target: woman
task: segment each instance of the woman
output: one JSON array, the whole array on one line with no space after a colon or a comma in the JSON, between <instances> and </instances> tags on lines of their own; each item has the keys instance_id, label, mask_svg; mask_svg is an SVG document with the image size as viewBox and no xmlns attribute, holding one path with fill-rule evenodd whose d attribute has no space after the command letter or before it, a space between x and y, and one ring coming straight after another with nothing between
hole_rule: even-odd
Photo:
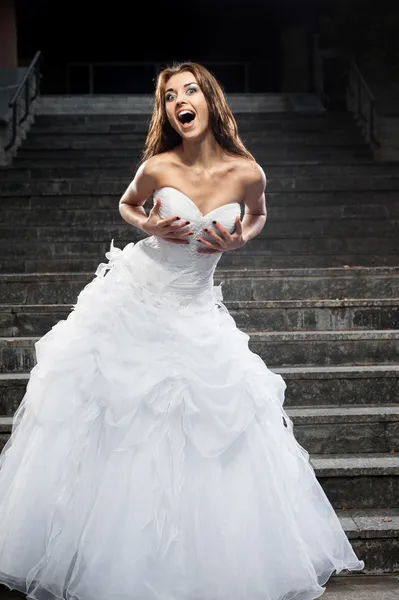
<instances>
[{"instance_id":1,"label":"woman","mask_svg":"<svg viewBox=\"0 0 399 600\"><path fill-rule=\"evenodd\" d=\"M223 304L220 288L213 285L213 273L222 253L242 246L261 231L266 219L264 173L239 140L235 122L216 79L200 65L188 63L165 69L159 76L152 119L143 160L119 205L123 218L149 235L121 250L111 245L108 264L100 264L95 279L83 289L68 319L61 321L36 344L37 358L23 402L15 414L13 433L0 458L0 581L37 599L61 598L83 600L306 600L319 597L333 571L363 569L364 563L356 557L334 511L317 480L307 452L295 441L292 423L283 408L285 382L248 349L249 336L239 330ZM156 199L148 217L142 206L150 195ZM240 221L241 201L245 206L245 217Z\"/></svg>"}]
</instances>

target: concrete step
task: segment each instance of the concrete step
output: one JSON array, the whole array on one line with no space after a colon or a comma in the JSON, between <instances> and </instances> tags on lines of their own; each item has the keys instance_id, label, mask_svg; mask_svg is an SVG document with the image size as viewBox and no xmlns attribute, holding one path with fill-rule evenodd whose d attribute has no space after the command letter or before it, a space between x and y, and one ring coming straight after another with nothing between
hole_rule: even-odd
<instances>
[{"instance_id":1,"label":"concrete step","mask_svg":"<svg viewBox=\"0 0 399 600\"><path fill-rule=\"evenodd\" d=\"M275 113L248 112L246 113L235 111L234 115L239 128L251 127L273 129L281 131L328 131L343 128L353 130L357 129L352 116L348 112L330 111L301 113L297 112ZM72 128L107 130L109 128L130 128L136 125L144 124L148 127L150 115L126 113L114 114L80 114L36 115L35 127L44 129L65 130Z\"/></svg>"},{"instance_id":2,"label":"concrete step","mask_svg":"<svg viewBox=\"0 0 399 600\"><path fill-rule=\"evenodd\" d=\"M34 134L46 137L54 136L91 135L110 135L118 133L122 135L133 134L147 135L151 117L136 115L131 116L142 117L132 120L113 120L111 115L103 115L112 118L99 121L95 120L78 121L57 116L47 122L43 122L42 117L38 116L31 130ZM326 119L310 120L310 118L297 121L282 119L281 123L273 119L268 119L266 115L256 120L252 120L243 114L236 114L236 120L241 138L248 134L259 134L260 129L266 133L280 133L280 135L309 133L313 135L322 133L327 134L335 133L342 134L350 134L357 138L361 135L354 122L340 119L331 122Z\"/></svg>"},{"instance_id":3,"label":"concrete step","mask_svg":"<svg viewBox=\"0 0 399 600\"><path fill-rule=\"evenodd\" d=\"M271 269L225 270L218 268L214 275L215 284L221 284L225 301L231 302L238 301L282 301L331 299L344 301L357 299L362 300L399 298L399 266L392 267L309 269ZM73 304L79 292L95 277L94 272L82 272L76 273L63 272L53 273L38 272L23 274L13 273L0 275L0 297L4 304Z\"/></svg>"},{"instance_id":4,"label":"concrete step","mask_svg":"<svg viewBox=\"0 0 399 600\"><path fill-rule=\"evenodd\" d=\"M65 258L57 259L51 258L47 259L25 258L17 258L13 259L5 258L2 260L0 256L0 274L5 274L24 273L28 274L41 272L52 274L62 272L68 272L78 274L82 272L90 272L94 275L96 269L99 263L98 257L92 258Z\"/></svg>"},{"instance_id":5,"label":"concrete step","mask_svg":"<svg viewBox=\"0 0 399 600\"><path fill-rule=\"evenodd\" d=\"M42 154L37 155L32 153L30 158L23 157L14 161L13 165L3 169L2 174L6 178L22 179L26 178L31 179L41 178L47 179L72 176L73 179L79 171L84 175L100 177L105 171L111 176L124 175L132 171L132 160L123 155L119 157L76 157L71 153L66 164L62 163L57 153L49 152L48 157L41 158ZM327 164L321 161L314 160L283 164L279 162L262 162L268 178L321 176L330 177L343 176L380 175L395 175L398 168L396 164L388 164L365 161L354 163L343 163Z\"/></svg>"},{"instance_id":6,"label":"concrete step","mask_svg":"<svg viewBox=\"0 0 399 600\"><path fill-rule=\"evenodd\" d=\"M299 149L295 146L278 146L274 148L257 145L254 149L257 161L266 165L270 163L298 162L327 163L341 164L359 162L372 159L370 150L363 145L355 144L351 145L330 147L309 147L303 146ZM50 150L41 148L31 149L23 145L19 148L17 156L21 159L39 161L50 159L54 162L73 160L80 161L98 159L106 161L119 159L125 162L127 154L125 150L116 147L101 149L96 148L84 149L80 148L68 149L56 149ZM128 154L132 165L139 159L139 154L136 149ZM81 166L85 165L84 161Z\"/></svg>"},{"instance_id":7,"label":"concrete step","mask_svg":"<svg viewBox=\"0 0 399 600\"><path fill-rule=\"evenodd\" d=\"M123 147L135 147L136 143L144 145L145 140L145 132L139 131L109 131L105 133L91 130L85 130L65 132L52 132L47 129L47 134L33 127L27 139L24 143L24 148L68 148L95 147L105 145ZM264 127L260 132L256 125L251 130L241 131L241 138L248 147L260 147L288 145L295 144L307 146L323 147L342 146L348 145L350 146L362 144L363 142L360 132L341 128L329 131L327 145L324 131L278 131Z\"/></svg>"},{"instance_id":8,"label":"concrete step","mask_svg":"<svg viewBox=\"0 0 399 600\"><path fill-rule=\"evenodd\" d=\"M224 302L240 329L244 329L251 332L259 330L278 331L333 330L399 329L399 298L380 299L316 300L238 301ZM0 304L0 336L15 337L29 335L44 335L58 320L66 318L72 308L73 304Z\"/></svg>"},{"instance_id":9,"label":"concrete step","mask_svg":"<svg viewBox=\"0 0 399 600\"><path fill-rule=\"evenodd\" d=\"M309 366L354 365L354 363L369 364L386 364L399 363L399 330L365 330L361 331L303 331L287 332L251 331L249 344L251 350L258 354L271 368L277 366ZM14 359L10 366L16 363ZM24 353L20 352L21 358Z\"/></svg>"},{"instance_id":10,"label":"concrete step","mask_svg":"<svg viewBox=\"0 0 399 600\"><path fill-rule=\"evenodd\" d=\"M389 365L377 364L365 365L358 362L350 366L310 366L282 367L272 368L273 372L280 373L287 385L285 403L287 407L333 407L340 406L351 407L359 405L367 406L384 404L397 405L399 401L399 363Z\"/></svg>"},{"instance_id":11,"label":"concrete step","mask_svg":"<svg viewBox=\"0 0 399 600\"><path fill-rule=\"evenodd\" d=\"M153 100L153 94L118 94L116 95L97 95L93 97L89 95L57 96L46 95L40 97L37 109L37 114L51 115L56 114L119 114L152 114ZM324 112L324 108L315 94L269 94L263 93L245 94L231 93L225 95L232 111L244 113L283 113L300 110L314 113Z\"/></svg>"},{"instance_id":12,"label":"concrete step","mask_svg":"<svg viewBox=\"0 0 399 600\"><path fill-rule=\"evenodd\" d=\"M397 191L388 191L376 192L364 190L347 192L319 192L297 193L293 191L281 192L267 192L268 218L300 220L316 217L320 218L341 217L352 218L391 217L398 217L399 207L399 199ZM75 192L66 187L62 193L42 196L29 193L21 195L9 194L5 190L0 198L0 210L30 209L67 210L77 209L84 210L90 216L92 211L102 209L118 210L118 204L122 194L116 193L107 194L102 191L93 196L88 189ZM150 197L144 206L149 208L153 202Z\"/></svg>"},{"instance_id":13,"label":"concrete step","mask_svg":"<svg viewBox=\"0 0 399 600\"><path fill-rule=\"evenodd\" d=\"M255 268L262 269L288 269L293 267L315 269L347 266L352 268L365 267L395 267L398 263L397 254L383 255L325 255L299 254L295 256L277 255L266 257L262 254L258 254L251 257L239 257L233 260L229 259L219 262L224 269L240 269L247 270ZM70 272L75 273L90 272L94 274L99 262L103 262L102 257L97 254L92 256L75 256L39 258L23 256L12 258L0 257L0 274L24 273L28 274L41 272L48 273Z\"/></svg>"},{"instance_id":14,"label":"concrete step","mask_svg":"<svg viewBox=\"0 0 399 600\"><path fill-rule=\"evenodd\" d=\"M67 163L59 164L59 160L54 163L48 160L41 162L35 162L24 160L2 170L2 178L4 182L30 180L34 181L58 179L70 179L88 178L92 180L124 178L134 174L134 168L132 168L132 161L114 159L102 160L103 164L95 163L95 159L91 159L91 164L82 164L81 159L69 159ZM375 163L368 165L330 165L320 164L291 167L279 167L272 165L266 166L263 162L268 181L284 177L292 179L313 177L322 178L337 177L341 178L350 177L395 177L398 169L391 165L379 165Z\"/></svg>"},{"instance_id":15,"label":"concrete step","mask_svg":"<svg viewBox=\"0 0 399 600\"><path fill-rule=\"evenodd\" d=\"M303 142L293 143L288 141L286 145L268 145L261 142L246 144L247 148L255 157L258 163L262 164L271 162L293 160L326 162L333 163L350 162L370 159L370 151L362 145L357 143L328 146L320 144L307 145ZM91 157L115 157L123 153L124 157L130 157L132 169L136 169L139 159L144 148L144 142L127 142L113 145L99 140L95 143L87 140L79 142L73 141L69 143L59 142L52 144L36 143L31 142L23 148L36 153L39 158L39 152L46 152L50 150L55 153L73 153L73 158L78 158L81 154Z\"/></svg>"},{"instance_id":16,"label":"concrete step","mask_svg":"<svg viewBox=\"0 0 399 600\"><path fill-rule=\"evenodd\" d=\"M291 238L283 236L278 238L270 238L256 237L248 244L234 251L227 252L221 257L220 266L227 264L232 267L238 261L238 266L246 266L249 257L249 265L257 255L265 259L276 256L297 257L298 255L329 256L336 262L337 256L352 257L358 265L363 264L354 257L385 257L399 255L399 237L393 231L381 237L375 235L371 236L326 237L299 237ZM85 235L91 230L84 228L70 230L68 238L68 231L64 229L65 239L57 235L59 230L55 230L54 238L50 227L46 232L46 236L38 238L37 231L31 230L34 235L34 239L28 239L16 240L9 228L4 232L12 239L0 239L0 253L3 258L15 258L29 256L34 256L46 258L58 258L77 257L88 258L103 255L108 249L113 238L117 247L123 247L128 243L137 241L146 235L135 228L122 225L119 232L119 236L114 235L115 228L98 228L99 236L95 227L92 235ZM43 229L38 229L41 234L45 233Z\"/></svg>"},{"instance_id":17,"label":"concrete step","mask_svg":"<svg viewBox=\"0 0 399 600\"><path fill-rule=\"evenodd\" d=\"M395 454L383 453L371 453L343 454L339 453L334 455L313 454L310 456L312 465L323 488L333 506L338 509L381 508L397 507L399 503L399 456Z\"/></svg>"},{"instance_id":18,"label":"concrete step","mask_svg":"<svg viewBox=\"0 0 399 600\"><path fill-rule=\"evenodd\" d=\"M340 127L355 128L353 117L346 111L314 111L305 113L295 112L276 113L248 112L235 111L234 116L239 126L271 127L280 130L328 130ZM89 113L47 114L36 114L35 125L39 127L64 127L117 126L128 126L138 123L149 123L150 115L137 114L126 112L122 113L106 113L102 114L96 113Z\"/></svg>"},{"instance_id":19,"label":"concrete step","mask_svg":"<svg viewBox=\"0 0 399 600\"><path fill-rule=\"evenodd\" d=\"M375 574L371 575L364 574L336 575L332 576L326 585L326 590L324 593L324 600L377 600L397 600L397 593L399 586L399 577L394 575L382 574L382 569L375 569ZM363 545L361 552L363 552L362 556L366 556L367 548ZM396 552L396 547L394 546L388 552ZM367 563L371 564L368 558ZM8 598L3 599L8 600Z\"/></svg>"},{"instance_id":20,"label":"concrete step","mask_svg":"<svg viewBox=\"0 0 399 600\"><path fill-rule=\"evenodd\" d=\"M336 511L357 555L364 560L366 566L363 572L375 575L399 572L399 551L398 518L399 512L398 508L376 509L366 509L342 510ZM335 596L341 600L383 600L385 596L379 595L379 590L385 588L374 587L375 577L370 577L366 595L357 595L359 592L358 581L364 581L364 576L356 574L341 577L347 584L347 594ZM398 589L397 583L387 587L389 591L388 599L397 598ZM333 587L338 577L333 577L330 581ZM369 595L372 589L376 595ZM329 599L328 590L325 595Z\"/></svg>"},{"instance_id":21,"label":"concrete step","mask_svg":"<svg viewBox=\"0 0 399 600\"><path fill-rule=\"evenodd\" d=\"M5 215L0 226L0 240L15 240L15 226L19 229L21 239L25 241L46 240L58 242L67 241L105 241L113 238L126 241L137 240L145 237L142 232L130 226L123 220L118 211L114 210L114 219L104 219L104 223L97 224L93 221L82 225L74 221L75 215L62 215L62 211L58 211L55 221L51 222L51 214L47 215L47 223L40 223L38 216L34 214L32 220L27 213L20 222L17 211L10 219L8 210ZM296 221L274 221L270 219L257 237L256 240L291 239L323 238L325 239L343 237L375 238L378 234L389 236L399 237L399 216L395 219L380 218L370 219L341 218L335 219L320 219ZM90 213L86 213L86 220L90 218Z\"/></svg>"},{"instance_id":22,"label":"concrete step","mask_svg":"<svg viewBox=\"0 0 399 600\"><path fill-rule=\"evenodd\" d=\"M372 174L367 176L337 176L333 178L323 177L292 177L268 179L268 192L288 192L292 193L305 192L318 192L391 191L399 191L399 175L376 175ZM43 195L84 194L94 195L98 192L103 195L116 194L122 195L133 176L134 166L130 176L128 172L125 177L115 179L105 178L101 180L84 178L80 180L76 178L24 181L3 181L1 188L2 195L15 195L20 196L28 194L30 196Z\"/></svg>"},{"instance_id":23,"label":"concrete step","mask_svg":"<svg viewBox=\"0 0 399 600\"><path fill-rule=\"evenodd\" d=\"M366 364L392 364L399 363L399 330L371 330L367 331L312 331L280 332L250 332L249 348L261 357L270 368L284 366L320 366ZM35 363L35 355L34 344L38 339L37 335L24 337L0 337L0 372L7 373L30 371Z\"/></svg>"},{"instance_id":24,"label":"concrete step","mask_svg":"<svg viewBox=\"0 0 399 600\"><path fill-rule=\"evenodd\" d=\"M227 307L235 320L239 328L251 331L256 330L284 331L317 330L332 330L399 329L399 298L393 299L369 299L325 300L310 300L250 301L238 301L226 302Z\"/></svg>"},{"instance_id":25,"label":"concrete step","mask_svg":"<svg viewBox=\"0 0 399 600\"><path fill-rule=\"evenodd\" d=\"M399 448L399 406L365 406L359 405L347 407L343 406L329 407L299 407L287 408L287 413L294 422L294 433L298 442L312 454L369 453L397 452Z\"/></svg>"},{"instance_id":26,"label":"concrete step","mask_svg":"<svg viewBox=\"0 0 399 600\"><path fill-rule=\"evenodd\" d=\"M288 367L272 368L274 372L281 374L287 385L285 396L285 406L295 408L302 407L306 408L337 407L356 408L360 405L365 406L397 406L399 397L399 364L395 365L383 365L340 367ZM0 414L11 415L15 412L24 394L29 378L29 372L16 372L12 373L0 373Z\"/></svg>"},{"instance_id":27,"label":"concrete step","mask_svg":"<svg viewBox=\"0 0 399 600\"><path fill-rule=\"evenodd\" d=\"M367 235L373 231L372 226L376 225L377 231L393 230L398 226L399 220L399 197L398 202L360 206L356 204L344 206L336 205L318 207L315 217L315 208L311 206L283 207L269 205L266 225L259 235L276 236L286 232L292 235L294 228L300 228L301 232L314 235L322 233L328 235L327 224L345 231L351 230L360 234L364 231ZM35 200L30 201L26 198L20 198L13 206L13 199L4 199L0 204L2 227L13 226L46 227L51 226L62 227L73 226L80 227L85 226L91 228L100 225L124 225L126 229L128 225L122 218L119 211L119 197L112 200L112 207L99 209L98 202L93 209L69 207L68 202L64 203L64 198L50 202L44 202L49 207L34 206ZM150 210L152 202L148 201L144 204L145 209ZM242 205L242 217L245 211ZM21 211L21 203L23 206L25 210Z\"/></svg>"},{"instance_id":28,"label":"concrete step","mask_svg":"<svg viewBox=\"0 0 399 600\"><path fill-rule=\"evenodd\" d=\"M370 150L361 145L356 144L341 146L306 146L298 144L296 146L292 145L272 147L262 145L248 145L248 150L255 156L258 163L267 165L271 162L304 161L313 161L331 164L352 163L358 161L370 160ZM105 144L93 148L85 145L72 149L55 148L51 150L54 160L65 161L69 159L92 158L116 158L120 156L125 159L130 156L132 170L135 171L144 148L144 143L138 147L109 147ZM42 160L41 156L45 157L50 151L39 147L31 148L30 146L27 150L36 153L36 160Z\"/></svg>"},{"instance_id":29,"label":"concrete step","mask_svg":"<svg viewBox=\"0 0 399 600\"><path fill-rule=\"evenodd\" d=\"M377 254L345 254L341 253L337 254L316 254L312 252L299 250L295 255L275 254L266 257L264 252L254 252L252 256L248 255L241 255L237 252L234 256L228 255L222 256L219 264L224 269L273 269L306 268L313 269L343 267L347 266L352 268L365 267L383 267L396 266L398 263L397 253L389 250L385 253ZM34 270L34 265L26 265L26 272ZM36 263L37 270L44 270L42 263ZM48 268L53 272L57 269L52 265L48 264ZM79 264L72 269L79 270ZM7 269L6 272L12 272L12 269ZM64 270L60 268L57 270Z\"/></svg>"}]
</instances>

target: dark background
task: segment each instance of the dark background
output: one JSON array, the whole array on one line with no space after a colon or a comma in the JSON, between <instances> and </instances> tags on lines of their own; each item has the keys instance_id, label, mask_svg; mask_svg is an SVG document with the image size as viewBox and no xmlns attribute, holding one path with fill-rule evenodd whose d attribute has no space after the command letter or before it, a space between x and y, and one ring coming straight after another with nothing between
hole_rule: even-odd
<instances>
[{"instance_id":1,"label":"dark background","mask_svg":"<svg viewBox=\"0 0 399 600\"><path fill-rule=\"evenodd\" d=\"M19 57L32 57L38 48L43 52L44 93L62 93L66 75L65 70L68 63L89 61L102 62L123 62L160 61L162 65L172 61L193 60L208 64L222 80L227 92L242 91L243 68L236 65L215 66L214 61L249 61L254 64L251 70L251 91L278 92L280 85L280 28L290 23L304 23L309 33L316 29L320 3L315 0L220 0L148 2L144 0L134 3L118 0L106 3L72 0L66 2L50 0L18 0L17 5ZM114 66L112 70L98 66L96 72L97 92L153 92L152 67L135 68L134 86L129 77L129 66ZM85 92L87 69L75 67L73 73L74 93Z\"/></svg>"},{"instance_id":2,"label":"dark background","mask_svg":"<svg viewBox=\"0 0 399 600\"><path fill-rule=\"evenodd\" d=\"M313 58L313 35L318 32L322 45L354 54L357 60L392 66L399 72L399 6L392 0L205 0L197 1L177 0L128 2L120 0L112 0L104 3L82 0L16 0L18 27L18 56L28 65L38 48L43 54L43 93L66 93L68 64L94 62L95 93L152 93L155 73L153 64L137 66L141 62L165 64L175 61L193 60L203 63L217 75L227 92L243 92L244 68L236 62L250 62L251 92L281 92L281 32L286 27L299 26L306 32L310 70ZM70 90L74 93L88 93L88 67L71 66ZM331 65L331 75L339 85L340 61ZM310 71L308 88L311 93L312 75ZM112 68L97 63L113 63Z\"/></svg>"}]
</instances>

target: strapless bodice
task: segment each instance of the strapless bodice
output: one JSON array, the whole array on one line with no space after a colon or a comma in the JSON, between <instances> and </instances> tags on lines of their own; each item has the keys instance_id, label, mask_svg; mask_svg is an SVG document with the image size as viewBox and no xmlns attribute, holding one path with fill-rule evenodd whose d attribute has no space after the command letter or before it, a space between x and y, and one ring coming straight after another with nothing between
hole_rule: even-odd
<instances>
[{"instance_id":1,"label":"strapless bodice","mask_svg":"<svg viewBox=\"0 0 399 600\"><path fill-rule=\"evenodd\" d=\"M232 233L236 216L240 216L241 210L240 203L235 202L220 206L205 214L203 214L192 200L182 192L172 187L165 186L155 191L153 197L158 197L162 200L159 212L160 218L166 218L175 214L179 216L184 220L189 220L190 224L184 230L190 230L194 232L194 235L189 237L190 245L178 245L162 240L166 244L175 248L183 249L190 253L198 254L197 250L201 247L206 247L196 239L200 236L210 240L212 238L202 230L205 227L212 229L217 233L219 231L213 226L212 221L217 220ZM200 257L205 255L199 253Z\"/></svg>"},{"instance_id":2,"label":"strapless bodice","mask_svg":"<svg viewBox=\"0 0 399 600\"><path fill-rule=\"evenodd\" d=\"M136 283L159 297L173 296L180 306L189 303L203 295L208 296L209 292L213 293L213 274L223 252L211 253L198 253L198 247L206 248L197 238L212 239L203 230L204 226L217 232L217 230L211 221L216 220L231 233L234 229L236 216L241 216L241 206L239 202L231 203L218 207L206 214L202 213L191 199L180 191L172 187L162 187L155 191L153 197L162 199L159 214L161 218L177 215L182 219L191 221L186 230L193 230L193 235L189 237L189 244L175 244L156 236L148 236L135 244L131 243L122 251L112 246L107 256L112 263L123 262L129 269ZM103 269L107 265L100 265L99 272Z\"/></svg>"}]
</instances>

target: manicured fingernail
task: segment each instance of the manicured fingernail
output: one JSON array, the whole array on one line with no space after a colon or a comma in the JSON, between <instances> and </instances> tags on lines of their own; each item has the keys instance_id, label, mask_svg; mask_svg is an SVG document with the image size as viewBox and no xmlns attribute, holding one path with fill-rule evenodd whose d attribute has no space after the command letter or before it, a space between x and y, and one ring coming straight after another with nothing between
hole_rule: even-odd
<instances>
[{"instance_id":1,"label":"manicured fingernail","mask_svg":"<svg viewBox=\"0 0 399 600\"><path fill-rule=\"evenodd\" d=\"M216 224L216 221L212 221L213 224Z\"/></svg>"}]
</instances>

